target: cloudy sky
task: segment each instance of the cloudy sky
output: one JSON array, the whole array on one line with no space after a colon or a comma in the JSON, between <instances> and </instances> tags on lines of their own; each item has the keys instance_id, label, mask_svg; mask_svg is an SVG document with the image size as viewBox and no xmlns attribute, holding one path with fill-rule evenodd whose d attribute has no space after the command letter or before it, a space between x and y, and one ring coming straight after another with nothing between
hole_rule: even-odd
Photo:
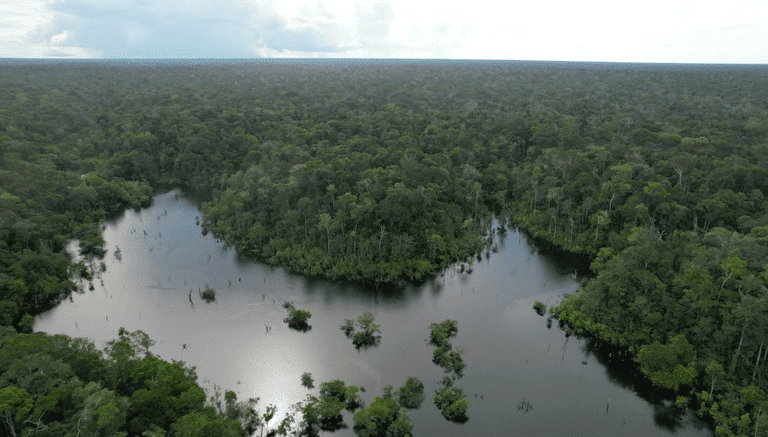
<instances>
[{"instance_id":1,"label":"cloudy sky","mask_svg":"<svg viewBox=\"0 0 768 437\"><path fill-rule=\"evenodd\" d=\"M640 62L768 63L768 1L764 0L579 0L385 0L379 3L351 0L0 0L0 58L72 57L79 58L237 58L279 57L487 59Z\"/></svg>"}]
</instances>

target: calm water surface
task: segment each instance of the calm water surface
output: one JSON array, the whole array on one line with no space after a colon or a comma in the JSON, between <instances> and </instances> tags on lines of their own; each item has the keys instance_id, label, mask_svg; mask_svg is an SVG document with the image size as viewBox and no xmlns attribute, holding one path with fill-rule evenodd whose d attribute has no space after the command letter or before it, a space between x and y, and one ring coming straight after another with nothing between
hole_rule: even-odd
<instances>
[{"instance_id":1,"label":"calm water surface","mask_svg":"<svg viewBox=\"0 0 768 437\"><path fill-rule=\"evenodd\" d=\"M157 196L152 207L138 212L131 210L107 225L104 235L109 250L104 260L108 270L94 280L95 290L77 294L50 311L36 317L35 330L90 338L99 346L116 337L119 327L147 332L157 343L151 350L165 359L182 360L196 368L202 385L211 391L214 383L224 390L234 390L240 400L259 396L261 409L273 402L279 409L271 424L275 427L289 407L312 393L299 384L302 372L311 372L317 384L336 379L366 387L365 400L370 404L386 385L401 386L408 376L417 376L426 384L426 400L420 409L411 412L415 436L669 436L702 436L711 435L689 413L678 418L664 401L651 399L619 366L603 366L585 340L565 336L555 323L551 329L531 308L535 300L556 304L564 293L572 293L579 283L572 275L574 267L535 247L523 234L510 231L505 238L497 238L499 252L474 264L471 275L450 267L444 275L421 286L395 290L376 290L291 275L281 269L239 259L233 250L209 235L203 237L195 218L202 215L195 204L176 191ZM455 384L466 391L471 402L468 422L461 425L445 421L431 400L443 371L431 362L433 347L427 344L429 323L448 318L459 320L459 332L451 344L465 348L465 376ZM353 318L370 310L382 328L382 342L376 347L358 351L339 329L345 318ZM311 312L311 330L305 334L289 330L283 321L285 300ZM197 294L208 283L217 290L215 303L205 304ZM350 427L329 435L354 435ZM516 408L524 400L533 407L527 411ZM122 251L121 261L113 255L117 245ZM351 415L345 413L347 425L352 426Z\"/></svg>"}]
</instances>

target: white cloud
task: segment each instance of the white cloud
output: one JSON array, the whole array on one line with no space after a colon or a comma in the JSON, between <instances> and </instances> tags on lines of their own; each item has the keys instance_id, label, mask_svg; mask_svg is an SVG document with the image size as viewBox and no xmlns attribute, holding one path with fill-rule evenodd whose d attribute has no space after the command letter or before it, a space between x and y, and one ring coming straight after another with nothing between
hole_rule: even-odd
<instances>
[{"instance_id":1,"label":"white cloud","mask_svg":"<svg viewBox=\"0 0 768 437\"><path fill-rule=\"evenodd\" d=\"M47 9L45 0L31 0L27 1L10 1L0 3L0 42L24 42L32 31L50 21L54 14Z\"/></svg>"},{"instance_id":2,"label":"white cloud","mask_svg":"<svg viewBox=\"0 0 768 437\"><path fill-rule=\"evenodd\" d=\"M136 21L132 21L127 23L124 29L124 37L126 41L130 44L137 44L142 43L147 41L150 35L150 31L143 23Z\"/></svg>"},{"instance_id":3,"label":"white cloud","mask_svg":"<svg viewBox=\"0 0 768 437\"><path fill-rule=\"evenodd\" d=\"M60 45L64 43L67 39L69 36L69 31L66 30L58 34L51 36L50 41L52 45Z\"/></svg>"},{"instance_id":4,"label":"white cloud","mask_svg":"<svg viewBox=\"0 0 768 437\"><path fill-rule=\"evenodd\" d=\"M604 0L567 1L563 0L507 1L488 0L428 2L409 0L381 0L371 4L360 0L135 0L29 0L0 4L0 56L44 56L48 49L58 53L115 57L333 57L513 59L672 62L768 62L766 31L768 3L761 0L737 0L715 4L689 0L649 0L633 3Z\"/></svg>"},{"instance_id":5,"label":"white cloud","mask_svg":"<svg viewBox=\"0 0 768 437\"><path fill-rule=\"evenodd\" d=\"M11 58L43 58L54 57L58 58L62 57L79 58L94 58L100 56L100 52L96 50L73 46L53 46L48 44L21 42L12 41L14 42L0 41L0 57Z\"/></svg>"}]
</instances>

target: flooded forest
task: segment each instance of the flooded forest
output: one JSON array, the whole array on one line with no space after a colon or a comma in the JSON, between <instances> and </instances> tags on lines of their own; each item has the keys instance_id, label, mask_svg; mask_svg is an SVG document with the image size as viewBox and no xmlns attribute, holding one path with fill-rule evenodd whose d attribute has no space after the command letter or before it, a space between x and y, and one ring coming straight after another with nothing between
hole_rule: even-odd
<instances>
[{"instance_id":1,"label":"flooded forest","mask_svg":"<svg viewBox=\"0 0 768 437\"><path fill-rule=\"evenodd\" d=\"M1 61L0 71L0 436L122 435L126 436L281 435L673 435L768 436L768 379L763 379L768 341L768 70L763 66L470 61L344 60L272 60L199 62Z\"/></svg>"}]
</instances>

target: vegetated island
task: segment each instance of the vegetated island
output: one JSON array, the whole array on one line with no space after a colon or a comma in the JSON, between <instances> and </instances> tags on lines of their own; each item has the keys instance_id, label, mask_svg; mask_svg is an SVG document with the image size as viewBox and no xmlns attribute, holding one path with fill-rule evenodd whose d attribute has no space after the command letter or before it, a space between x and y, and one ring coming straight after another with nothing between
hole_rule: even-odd
<instances>
[{"instance_id":1,"label":"vegetated island","mask_svg":"<svg viewBox=\"0 0 768 437\"><path fill-rule=\"evenodd\" d=\"M345 319L345 324L339 327L349 339L350 338L357 349L378 345L381 339L381 326L375 323L375 319L372 313L366 311L356 319Z\"/></svg>"},{"instance_id":2,"label":"vegetated island","mask_svg":"<svg viewBox=\"0 0 768 437\"><path fill-rule=\"evenodd\" d=\"M469 262L490 249L492 215L564 249L592 257L594 278L586 280L579 292L549 310L577 335L590 335L632 357L647 379L682 407L691 406L721 435L768 434L766 395L768 247L768 70L763 66L716 66L478 62L265 62L180 66L157 64L124 65L40 61L0 65L0 324L31 332L34 317L77 289L77 277L92 283L105 252L100 223L126 209L147 206L153 194L176 186L208 193L202 226L249 255L306 274L376 284L426 280L451 262ZM64 251L69 238L78 238L85 260L75 266Z\"/></svg>"},{"instance_id":3,"label":"vegetated island","mask_svg":"<svg viewBox=\"0 0 768 437\"><path fill-rule=\"evenodd\" d=\"M288 324L289 328L302 332L308 332L311 328L307 320L312 317L310 311L295 308L292 302L286 302L282 305L288 312L287 316L283 321Z\"/></svg>"}]
</instances>

